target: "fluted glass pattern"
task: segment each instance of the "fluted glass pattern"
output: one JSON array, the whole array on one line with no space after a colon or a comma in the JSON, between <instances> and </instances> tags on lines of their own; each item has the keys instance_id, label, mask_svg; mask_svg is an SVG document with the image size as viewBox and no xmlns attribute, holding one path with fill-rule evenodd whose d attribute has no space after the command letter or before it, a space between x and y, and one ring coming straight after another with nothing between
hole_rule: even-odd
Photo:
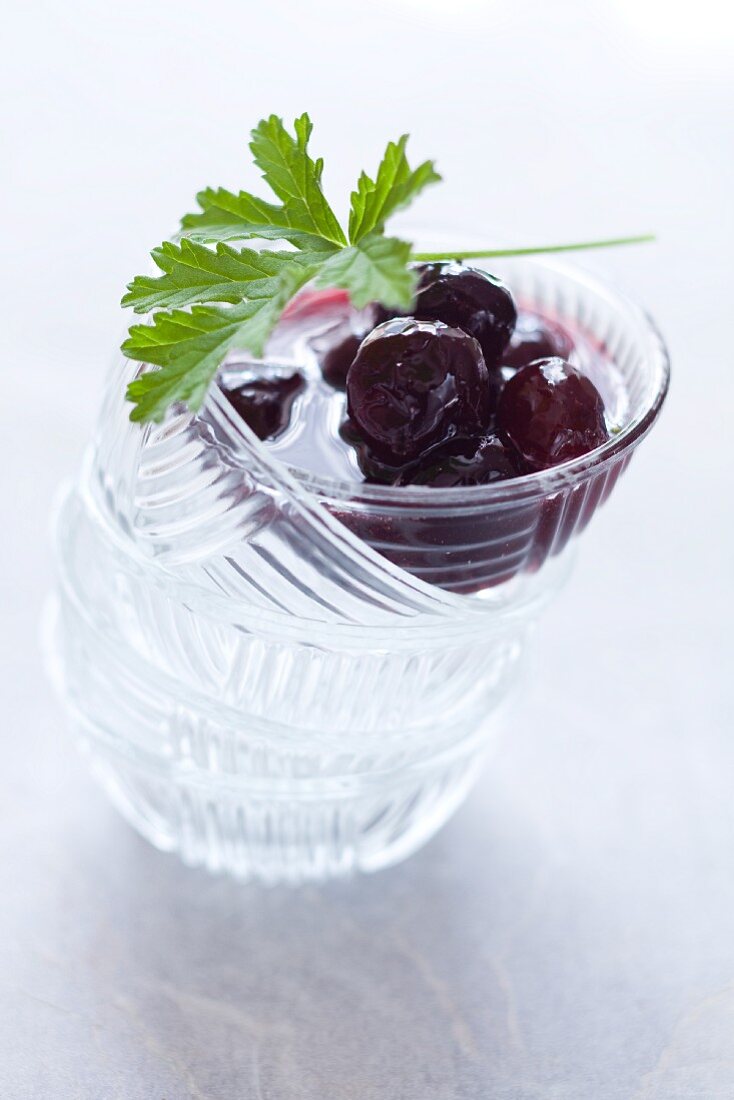
<instances>
[{"instance_id":1,"label":"fluted glass pattern","mask_svg":"<svg viewBox=\"0 0 734 1100\"><path fill-rule=\"evenodd\" d=\"M124 361L115 368L82 473L59 505L56 526L58 582L47 620L53 675L95 772L126 817L159 848L178 851L187 862L267 881L296 881L386 866L410 853L438 828L464 797L488 748L532 625L570 567L566 549L609 493L658 413L667 385L667 363L661 341L644 315L628 301L560 263L517 261L501 268L522 301L584 329L611 354L621 379L620 432L594 454L544 473L473 489L410 489L331 482L286 468L255 438L216 387L199 414L173 413L161 427L130 424L123 389L137 367Z\"/></svg>"}]
</instances>

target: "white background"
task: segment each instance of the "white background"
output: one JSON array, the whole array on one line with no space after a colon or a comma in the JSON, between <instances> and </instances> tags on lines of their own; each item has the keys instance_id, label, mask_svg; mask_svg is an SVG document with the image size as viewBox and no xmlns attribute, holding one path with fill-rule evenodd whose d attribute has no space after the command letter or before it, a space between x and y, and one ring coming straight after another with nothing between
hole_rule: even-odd
<instances>
[{"instance_id":1,"label":"white background","mask_svg":"<svg viewBox=\"0 0 734 1100\"><path fill-rule=\"evenodd\" d=\"M38 2L9 8L2 24L2 852L9 868L2 939L7 977L3 1096L386 1096L376 1066L387 1064L397 1097L730 1098L734 1054L734 779L732 620L732 452L734 447L734 27L723 3L383 0L362 3ZM514 734L457 821L405 869L393 871L349 894L311 896L331 932L340 970L321 972L317 982L293 945L292 969L313 1013L271 1048L256 1073L246 1057L248 1039L220 1005L244 1009L265 994L237 979L254 965L239 958L228 971L217 906L239 904L227 888L174 869L130 837L72 757L39 666L37 621L50 582L46 521L55 485L73 473L125 322L117 304L126 283L205 185L254 186L246 132L266 112L315 119L313 150L325 156L325 185L340 213L359 169L375 165L387 138L411 132L412 157L435 156L446 181L420 199L419 217L520 244L656 231L660 242L582 261L622 284L654 313L673 357L673 386L662 420L586 536L574 579L539 631L535 672L515 713ZM371 1005L375 979L359 968L378 943L397 942L397 926L420 959L389 994L398 1017L428 1016L415 1035L429 1079L403 1068L410 1063L388 1011L366 1032L360 1006ZM273 950L261 920L290 934L300 917L249 895L248 937ZM197 955L201 927L181 931L191 889L206 907L207 934L222 936L222 957ZM135 902L158 922L140 931L126 904L132 867L158 884ZM140 991L158 981L178 990L177 1018ZM229 1029L242 1058L232 1079L213 1037ZM479 947L521 924L490 967ZM183 1047L177 1038L185 997L199 981ZM177 936L189 937L189 968L165 951ZM144 974L127 934L132 926L149 948ZM343 906L363 937L328 924ZM122 1001L145 1022L145 1057ZM508 1002L502 1026L489 1026L485 1006ZM43 1071L33 1053L49 1042L54 1074ZM320 1025L336 1028L344 1064ZM457 1018L471 1035L457 1054ZM90 1055L89 1027L101 1028Z\"/></svg>"}]
</instances>

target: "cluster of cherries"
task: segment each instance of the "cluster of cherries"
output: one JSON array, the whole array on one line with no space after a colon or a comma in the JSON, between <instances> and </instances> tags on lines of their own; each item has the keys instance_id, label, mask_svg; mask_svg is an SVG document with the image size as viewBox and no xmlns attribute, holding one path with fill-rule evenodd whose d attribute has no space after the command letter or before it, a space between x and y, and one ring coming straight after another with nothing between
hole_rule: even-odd
<instances>
[{"instance_id":1,"label":"cluster of cherries","mask_svg":"<svg viewBox=\"0 0 734 1100\"><path fill-rule=\"evenodd\" d=\"M567 361L571 348L565 333L548 323L527 332L516 331L517 309L508 287L488 273L455 263L421 264L415 302L410 316L388 314L381 306L371 310L374 327L367 333L355 334L346 322L311 342L327 382L347 393L347 416L340 433L354 449L366 480L390 484L445 487L484 484L547 468L583 455L608 439L603 400L593 383ZM304 383L298 374L291 378L257 379L228 394L230 399L260 438L275 438L288 424L293 401Z\"/></svg>"}]
</instances>

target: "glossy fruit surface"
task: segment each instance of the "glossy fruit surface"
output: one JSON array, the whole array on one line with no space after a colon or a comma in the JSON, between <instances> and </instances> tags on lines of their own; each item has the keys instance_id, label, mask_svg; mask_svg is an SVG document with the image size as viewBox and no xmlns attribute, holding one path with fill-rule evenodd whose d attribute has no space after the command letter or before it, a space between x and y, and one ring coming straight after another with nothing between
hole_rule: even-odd
<instances>
[{"instance_id":1,"label":"glossy fruit surface","mask_svg":"<svg viewBox=\"0 0 734 1100\"><path fill-rule=\"evenodd\" d=\"M329 331L314 338L310 343L318 361L324 378L332 387L342 390L346 388L346 376L364 336L353 331L348 322L344 322Z\"/></svg>"},{"instance_id":2,"label":"glossy fruit surface","mask_svg":"<svg viewBox=\"0 0 734 1100\"><path fill-rule=\"evenodd\" d=\"M384 311L378 306L374 304L364 310L357 311L348 306L346 312L337 323L309 339L308 345L315 355L325 381L336 389L342 390L346 389L346 376L349 368L363 339L378 323L387 319Z\"/></svg>"},{"instance_id":3,"label":"glossy fruit surface","mask_svg":"<svg viewBox=\"0 0 734 1100\"><path fill-rule=\"evenodd\" d=\"M393 482L397 485L422 485L441 488L486 484L519 476L526 471L522 460L493 433L483 437L471 439L456 439L426 455L410 467L406 467Z\"/></svg>"},{"instance_id":4,"label":"glossy fruit surface","mask_svg":"<svg viewBox=\"0 0 734 1100\"><path fill-rule=\"evenodd\" d=\"M419 319L439 320L450 326L462 329L479 341L488 369L497 364L514 331L517 320L517 311L511 292L501 281L483 270L471 268L458 263L436 263L421 266L416 300L413 315Z\"/></svg>"},{"instance_id":5,"label":"glossy fruit surface","mask_svg":"<svg viewBox=\"0 0 734 1100\"><path fill-rule=\"evenodd\" d=\"M544 469L578 457L598 447L608 439L602 397L592 382L562 359L558 357L543 359L521 368L506 384L500 396L497 413L497 430L503 440L513 446L521 457L534 470Z\"/></svg>"},{"instance_id":6,"label":"glossy fruit surface","mask_svg":"<svg viewBox=\"0 0 734 1100\"><path fill-rule=\"evenodd\" d=\"M347 418L341 425L339 431L340 439L346 443L353 451L359 468L366 482L375 484L379 483L387 485L396 483L397 479L405 468L405 463L395 458L385 457L384 453L378 454L365 439L358 427L351 418Z\"/></svg>"},{"instance_id":7,"label":"glossy fruit surface","mask_svg":"<svg viewBox=\"0 0 734 1100\"><path fill-rule=\"evenodd\" d=\"M231 384L223 384L222 387L228 400L248 425L261 440L275 439L289 426L294 400L304 387L304 378L299 372L286 377L255 378Z\"/></svg>"},{"instance_id":8,"label":"glossy fruit surface","mask_svg":"<svg viewBox=\"0 0 734 1100\"><path fill-rule=\"evenodd\" d=\"M573 349L573 344L569 336L561 327L550 322L540 320L531 327L525 326L516 329L509 344L502 354L502 365L516 369L526 366L539 359L559 357L567 360Z\"/></svg>"},{"instance_id":9,"label":"glossy fruit surface","mask_svg":"<svg viewBox=\"0 0 734 1100\"><path fill-rule=\"evenodd\" d=\"M492 412L490 380L481 350L476 340L461 330L439 322L400 318L380 324L362 343L347 375L348 412L358 431L377 456L386 462L401 465L420 457L427 448L446 441L456 435L476 435L486 430Z\"/></svg>"}]
</instances>

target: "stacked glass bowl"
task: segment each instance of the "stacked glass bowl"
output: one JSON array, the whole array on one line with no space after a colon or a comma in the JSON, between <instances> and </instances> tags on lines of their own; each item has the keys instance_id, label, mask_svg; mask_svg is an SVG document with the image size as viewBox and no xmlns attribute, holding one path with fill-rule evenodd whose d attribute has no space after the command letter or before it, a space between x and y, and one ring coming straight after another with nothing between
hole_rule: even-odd
<instances>
[{"instance_id":1,"label":"stacked glass bowl","mask_svg":"<svg viewBox=\"0 0 734 1100\"><path fill-rule=\"evenodd\" d=\"M312 879L387 866L406 856L431 836L463 800L492 741L501 705L514 681L530 629L568 571L571 545L611 490L658 414L669 382L666 352L654 327L635 305L576 269L550 261L513 260L492 266L524 304L591 338L614 362L617 434L594 452L551 470L484 486L448 489L392 487L334 481L286 467L252 434L216 385L199 414L172 413L162 426L131 424L123 392L138 366L124 361L115 368L81 475L59 506L56 526L58 581L48 621L53 675L95 772L126 818L157 847L178 852L186 862L270 882Z\"/></svg>"}]
</instances>

